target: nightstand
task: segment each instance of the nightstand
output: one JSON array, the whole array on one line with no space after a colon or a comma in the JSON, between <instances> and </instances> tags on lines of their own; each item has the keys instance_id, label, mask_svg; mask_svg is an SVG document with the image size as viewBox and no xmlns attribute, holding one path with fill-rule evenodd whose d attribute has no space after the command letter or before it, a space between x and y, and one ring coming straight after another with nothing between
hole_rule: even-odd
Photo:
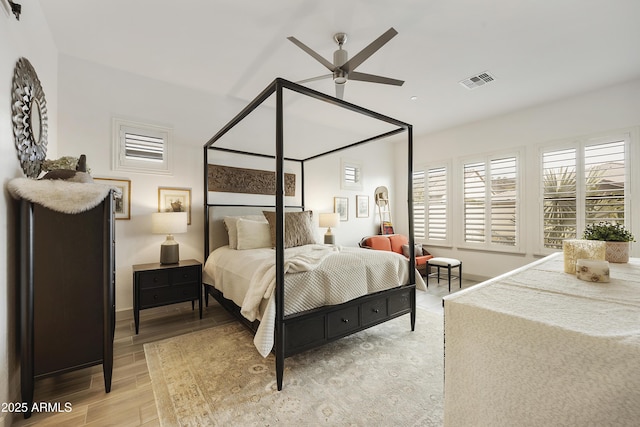
<instances>
[{"instance_id":1,"label":"nightstand","mask_svg":"<svg viewBox=\"0 0 640 427\"><path fill-rule=\"evenodd\" d=\"M136 334L139 330L139 310L188 301L192 301L192 310L196 299L198 300L199 314L202 320L202 264L195 260L182 260L176 264L166 264L154 263L133 265L134 301L134 315Z\"/></svg>"}]
</instances>

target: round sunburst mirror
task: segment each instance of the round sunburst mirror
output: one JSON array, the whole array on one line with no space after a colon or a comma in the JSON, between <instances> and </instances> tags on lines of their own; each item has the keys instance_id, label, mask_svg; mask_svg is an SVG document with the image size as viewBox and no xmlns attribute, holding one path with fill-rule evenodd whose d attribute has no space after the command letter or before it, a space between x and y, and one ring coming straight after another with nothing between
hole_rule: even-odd
<instances>
[{"instance_id":1,"label":"round sunburst mirror","mask_svg":"<svg viewBox=\"0 0 640 427\"><path fill-rule=\"evenodd\" d=\"M12 112L13 130L18 158L25 175L32 178L37 178L41 170L41 164L46 157L47 147L47 111L46 102L43 90L34 68L26 58L20 58L15 65L12 89Z\"/></svg>"}]
</instances>

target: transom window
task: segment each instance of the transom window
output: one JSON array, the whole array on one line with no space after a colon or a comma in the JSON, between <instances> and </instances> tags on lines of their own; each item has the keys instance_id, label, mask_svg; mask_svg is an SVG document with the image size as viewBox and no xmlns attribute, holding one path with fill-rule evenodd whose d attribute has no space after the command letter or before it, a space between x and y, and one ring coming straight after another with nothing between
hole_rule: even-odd
<instances>
[{"instance_id":1,"label":"transom window","mask_svg":"<svg viewBox=\"0 0 640 427\"><path fill-rule=\"evenodd\" d=\"M161 174L171 174L170 147L172 132L170 128L134 122L121 119L113 119L113 126L114 139L113 144L113 169L127 171Z\"/></svg>"}]
</instances>

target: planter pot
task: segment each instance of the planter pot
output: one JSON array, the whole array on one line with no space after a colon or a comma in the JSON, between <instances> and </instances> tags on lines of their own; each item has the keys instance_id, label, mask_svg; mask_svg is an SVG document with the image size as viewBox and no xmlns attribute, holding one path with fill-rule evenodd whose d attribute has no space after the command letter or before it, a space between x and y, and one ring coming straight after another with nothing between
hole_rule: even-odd
<instances>
[{"instance_id":1,"label":"planter pot","mask_svg":"<svg viewBox=\"0 0 640 427\"><path fill-rule=\"evenodd\" d=\"M606 252L605 259L610 262L615 263L627 263L629 260L629 254L630 242L614 242L606 241Z\"/></svg>"}]
</instances>

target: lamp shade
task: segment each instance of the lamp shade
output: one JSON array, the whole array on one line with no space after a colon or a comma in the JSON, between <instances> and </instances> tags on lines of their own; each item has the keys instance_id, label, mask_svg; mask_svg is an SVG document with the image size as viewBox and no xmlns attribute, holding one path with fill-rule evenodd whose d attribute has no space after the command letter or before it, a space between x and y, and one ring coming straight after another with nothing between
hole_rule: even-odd
<instances>
[{"instance_id":1,"label":"lamp shade","mask_svg":"<svg viewBox=\"0 0 640 427\"><path fill-rule=\"evenodd\" d=\"M328 228L334 227L338 227L340 223L340 213L319 213L319 227Z\"/></svg>"},{"instance_id":2,"label":"lamp shade","mask_svg":"<svg viewBox=\"0 0 640 427\"><path fill-rule=\"evenodd\" d=\"M152 233L157 234L175 234L187 232L187 212L157 212L152 214Z\"/></svg>"}]
</instances>

